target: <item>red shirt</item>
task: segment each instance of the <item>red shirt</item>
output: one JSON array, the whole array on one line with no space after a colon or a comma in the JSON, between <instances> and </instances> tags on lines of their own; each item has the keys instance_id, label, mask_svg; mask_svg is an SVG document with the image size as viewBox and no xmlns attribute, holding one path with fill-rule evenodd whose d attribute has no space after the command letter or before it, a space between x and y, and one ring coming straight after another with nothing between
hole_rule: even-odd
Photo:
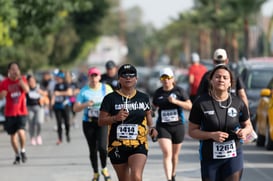
<instances>
[{"instance_id":1,"label":"red shirt","mask_svg":"<svg viewBox=\"0 0 273 181\"><path fill-rule=\"evenodd\" d=\"M8 78L5 78L1 83L0 87L0 91L6 90L7 92L5 110L5 116L24 116L28 114L26 103L26 94L24 90L21 87L19 83L19 80L15 80L15 81ZM22 77L22 79L26 84L27 82L27 81L25 77Z\"/></svg>"},{"instance_id":2,"label":"red shirt","mask_svg":"<svg viewBox=\"0 0 273 181\"><path fill-rule=\"evenodd\" d=\"M207 71L207 69L204 65L200 64L194 64L189 67L189 76L192 75L193 75L194 79L193 83L190 86L190 95L196 95L197 93L198 88L201 80L203 76Z\"/></svg>"}]
</instances>

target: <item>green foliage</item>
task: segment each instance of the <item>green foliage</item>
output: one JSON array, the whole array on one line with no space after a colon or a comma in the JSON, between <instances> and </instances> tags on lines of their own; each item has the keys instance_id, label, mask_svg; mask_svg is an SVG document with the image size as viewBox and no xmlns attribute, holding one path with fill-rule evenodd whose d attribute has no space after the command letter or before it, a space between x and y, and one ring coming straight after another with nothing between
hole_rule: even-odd
<instances>
[{"instance_id":1,"label":"green foliage","mask_svg":"<svg viewBox=\"0 0 273 181\"><path fill-rule=\"evenodd\" d=\"M15 28L17 27L17 13L15 8L13 8L13 2L8 0L0 0L0 46L11 46L13 45L13 41L11 37L10 31Z\"/></svg>"},{"instance_id":2,"label":"green foliage","mask_svg":"<svg viewBox=\"0 0 273 181\"><path fill-rule=\"evenodd\" d=\"M22 62L21 68L24 70L41 68L43 66L59 66L67 64L74 61L82 49L81 47L85 45L85 42L95 40L100 33L98 29L100 21L104 16L108 8L108 0L23 0L0 0L0 66L8 64L9 61L14 60Z\"/></svg>"},{"instance_id":3,"label":"green foliage","mask_svg":"<svg viewBox=\"0 0 273 181\"><path fill-rule=\"evenodd\" d=\"M187 12L184 12L180 14L178 19L175 19L172 23L160 30L151 38L150 42L157 42L158 46L154 45L150 48L152 52L156 46L157 52L161 52L166 49L173 50L168 53L174 59L179 59L181 53L186 54L191 52L189 51L205 51L213 49L216 47L232 48L232 36L237 38L238 45L240 49L240 53L244 51L242 47L247 46L242 44L245 42L240 40L244 39L244 23L247 19L252 24L256 23L257 12L259 14L261 5L266 1L264 0L228 0L224 1L220 0L194 0L195 4L193 9ZM204 45L200 40L201 39L209 40L212 43ZM203 55L211 57L211 52L203 52ZM211 46L209 48L201 46ZM208 37L201 37L203 36L210 36Z\"/></svg>"}]
</instances>

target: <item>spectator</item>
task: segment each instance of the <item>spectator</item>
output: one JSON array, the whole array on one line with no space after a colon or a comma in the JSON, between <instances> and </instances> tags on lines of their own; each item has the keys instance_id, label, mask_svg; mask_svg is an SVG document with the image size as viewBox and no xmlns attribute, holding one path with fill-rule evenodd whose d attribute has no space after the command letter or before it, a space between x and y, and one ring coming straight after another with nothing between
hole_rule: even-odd
<instances>
[{"instance_id":1,"label":"spectator","mask_svg":"<svg viewBox=\"0 0 273 181\"><path fill-rule=\"evenodd\" d=\"M197 94L197 90L203 76L207 71L207 69L204 65L200 64L200 58L198 54L196 53L192 53L191 58L192 65L189 68L189 75L190 93L190 98L193 103L195 99Z\"/></svg>"},{"instance_id":2,"label":"spectator","mask_svg":"<svg viewBox=\"0 0 273 181\"><path fill-rule=\"evenodd\" d=\"M114 90L120 89L119 88L117 72L118 69L114 61L112 60L110 60L106 62L105 67L106 69L106 73L102 74L101 78L101 82L109 84L112 88Z\"/></svg>"},{"instance_id":3,"label":"spectator","mask_svg":"<svg viewBox=\"0 0 273 181\"><path fill-rule=\"evenodd\" d=\"M2 82L0 88L0 99L5 97L6 99L5 113L6 121L4 125L4 128L11 137L11 144L15 153L15 159L13 164L19 164L21 160L24 164L27 160L26 153L26 147L25 149L26 141L26 135L25 130L26 124L26 120L28 112L26 104L26 93L28 93L29 89L25 76L21 75L19 64L15 62L8 63L8 76ZM19 137L20 151L18 144L18 136Z\"/></svg>"}]
</instances>

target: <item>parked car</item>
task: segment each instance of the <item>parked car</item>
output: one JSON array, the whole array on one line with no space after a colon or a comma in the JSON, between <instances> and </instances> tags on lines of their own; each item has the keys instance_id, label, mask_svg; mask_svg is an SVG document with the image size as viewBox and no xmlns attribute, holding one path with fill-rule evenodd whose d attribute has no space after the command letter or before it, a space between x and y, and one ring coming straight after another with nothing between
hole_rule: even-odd
<instances>
[{"instance_id":1,"label":"parked car","mask_svg":"<svg viewBox=\"0 0 273 181\"><path fill-rule=\"evenodd\" d=\"M151 72L151 68L147 67L139 66L136 67L137 71L137 79L138 77L137 85L136 85L138 89L144 91L142 92L147 92L147 88L148 84L147 86L148 82L147 81Z\"/></svg>"},{"instance_id":2,"label":"parked car","mask_svg":"<svg viewBox=\"0 0 273 181\"><path fill-rule=\"evenodd\" d=\"M273 57L256 57L248 59L243 59L235 64L232 64L233 68L232 71L233 69L236 75L240 75L245 67L250 65L261 64L265 65L265 64L269 63L269 64L273 63Z\"/></svg>"},{"instance_id":3,"label":"parked car","mask_svg":"<svg viewBox=\"0 0 273 181\"><path fill-rule=\"evenodd\" d=\"M262 89L260 92L260 98L258 102L258 106L256 112L256 130L258 137L256 142L257 146L264 146L269 150L273 150L273 96L272 92L273 88L273 77L268 84L266 88Z\"/></svg>"},{"instance_id":4,"label":"parked car","mask_svg":"<svg viewBox=\"0 0 273 181\"><path fill-rule=\"evenodd\" d=\"M186 69L177 69L179 70L175 71L176 79L175 77L176 81L176 84L182 88L189 94L190 91L189 82L188 70Z\"/></svg>"},{"instance_id":5,"label":"parked car","mask_svg":"<svg viewBox=\"0 0 273 181\"><path fill-rule=\"evenodd\" d=\"M260 91L267 86L270 80L273 75L273 62L266 62L266 63L261 61L257 62L252 61L250 62L246 62L241 69L242 69L240 75L244 83L246 88L246 92L249 104L250 116L251 121L254 127L255 127L256 123L255 124L256 118L256 110L258 105L258 101L260 96Z\"/></svg>"}]
</instances>

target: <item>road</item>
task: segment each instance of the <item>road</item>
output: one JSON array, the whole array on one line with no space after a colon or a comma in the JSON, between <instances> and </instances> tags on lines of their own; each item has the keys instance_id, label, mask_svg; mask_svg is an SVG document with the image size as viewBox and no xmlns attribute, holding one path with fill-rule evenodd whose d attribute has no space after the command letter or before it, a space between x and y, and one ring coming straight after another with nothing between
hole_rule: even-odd
<instances>
[{"instance_id":1,"label":"road","mask_svg":"<svg viewBox=\"0 0 273 181\"><path fill-rule=\"evenodd\" d=\"M58 146L55 143L57 139L57 134L53 128L56 122L52 121L48 121L43 124L43 136L44 144L40 146L31 146L28 138L27 145L27 154L29 158L27 164L16 165L12 165L14 154L11 148L8 135L4 132L0 130L0 180L3 181L59 181L82 181L91 180L92 176L92 170L89 162L87 145L84 138L81 128L73 129L71 131L71 143L64 143ZM245 169L242 181L255 181L259 180L264 181L271 181L273 177L273 152L266 151L264 148L257 148L253 143L248 145L244 145L245 161ZM200 181L200 171L198 151L198 141L191 139L187 134L180 155L180 160L177 171L177 181ZM157 181L166 180L164 174L162 163L162 155L158 143L150 142L150 148L148 160L145 167L144 176L144 181ZM109 161L108 167L112 176L112 181L117 181L117 178Z\"/></svg>"}]
</instances>

